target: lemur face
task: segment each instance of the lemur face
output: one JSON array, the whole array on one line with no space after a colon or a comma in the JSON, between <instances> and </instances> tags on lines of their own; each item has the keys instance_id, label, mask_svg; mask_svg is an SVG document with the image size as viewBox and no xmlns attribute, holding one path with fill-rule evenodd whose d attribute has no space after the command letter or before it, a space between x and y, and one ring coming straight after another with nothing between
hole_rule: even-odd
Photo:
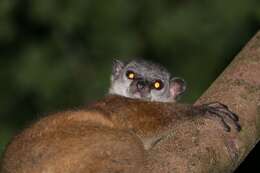
<instances>
[{"instance_id":1,"label":"lemur face","mask_svg":"<svg viewBox=\"0 0 260 173\"><path fill-rule=\"evenodd\" d=\"M127 63L123 63L122 61L115 60L113 64L113 67L111 79L111 85L109 91L110 94L115 94L131 98L143 99L144 100L151 101L170 102L174 102L185 90L186 86L184 80L177 78L170 78L170 74L163 66L148 61L142 60L133 60Z\"/></svg>"}]
</instances>

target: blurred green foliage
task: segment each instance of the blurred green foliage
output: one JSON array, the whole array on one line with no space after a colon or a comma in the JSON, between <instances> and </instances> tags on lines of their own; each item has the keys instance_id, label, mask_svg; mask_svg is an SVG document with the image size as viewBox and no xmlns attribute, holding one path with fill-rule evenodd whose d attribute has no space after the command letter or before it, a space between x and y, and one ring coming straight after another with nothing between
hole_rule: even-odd
<instances>
[{"instance_id":1,"label":"blurred green foliage","mask_svg":"<svg viewBox=\"0 0 260 173\"><path fill-rule=\"evenodd\" d=\"M203 0L199 1L159 0L108 0L24 0L20 1L10 0L0 0L0 55L1 59L0 68L0 153L13 134L17 131L42 115L51 111L55 111L70 107L76 107L97 99L103 97L109 85L109 77L111 69L111 62L113 58L124 59L135 57L143 57L163 64L175 75L181 76L187 80L189 89L183 100L192 102L203 92L247 41L259 28L260 18L260 0Z\"/></svg>"}]
</instances>

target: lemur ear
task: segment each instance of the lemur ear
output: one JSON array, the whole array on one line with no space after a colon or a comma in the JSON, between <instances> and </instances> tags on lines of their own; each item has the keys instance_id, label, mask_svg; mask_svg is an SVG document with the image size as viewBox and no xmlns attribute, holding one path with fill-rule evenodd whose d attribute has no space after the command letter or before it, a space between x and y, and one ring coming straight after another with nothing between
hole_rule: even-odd
<instances>
[{"instance_id":1,"label":"lemur ear","mask_svg":"<svg viewBox=\"0 0 260 173\"><path fill-rule=\"evenodd\" d=\"M113 61L112 74L115 76L119 75L121 70L123 69L125 65L122 61L115 59Z\"/></svg>"},{"instance_id":2,"label":"lemur ear","mask_svg":"<svg viewBox=\"0 0 260 173\"><path fill-rule=\"evenodd\" d=\"M186 89L186 83L183 79L176 77L175 77L171 79L170 84L170 91L171 95L175 98L173 99L177 99L179 95L180 96Z\"/></svg>"}]
</instances>

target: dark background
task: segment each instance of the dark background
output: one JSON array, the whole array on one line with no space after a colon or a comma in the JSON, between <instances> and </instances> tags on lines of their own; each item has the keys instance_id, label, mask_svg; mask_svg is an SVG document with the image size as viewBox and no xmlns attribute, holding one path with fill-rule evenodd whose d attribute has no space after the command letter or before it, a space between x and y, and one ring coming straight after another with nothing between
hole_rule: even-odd
<instances>
[{"instance_id":1,"label":"dark background","mask_svg":"<svg viewBox=\"0 0 260 173\"><path fill-rule=\"evenodd\" d=\"M199 1L183 0L93 0L11 0L0 0L0 93L0 155L13 134L47 113L64 109L77 107L102 97L106 94L109 84L109 78L111 70L111 62L113 58L124 60L134 57L142 57L163 64L171 71L174 76L182 76L188 83L188 90L182 101L193 103L231 61L238 52L260 27L260 0L203 0ZM259 151L259 145L240 167L238 172L243 172L251 167L260 171L259 166L252 162L260 157L256 155Z\"/></svg>"}]
</instances>

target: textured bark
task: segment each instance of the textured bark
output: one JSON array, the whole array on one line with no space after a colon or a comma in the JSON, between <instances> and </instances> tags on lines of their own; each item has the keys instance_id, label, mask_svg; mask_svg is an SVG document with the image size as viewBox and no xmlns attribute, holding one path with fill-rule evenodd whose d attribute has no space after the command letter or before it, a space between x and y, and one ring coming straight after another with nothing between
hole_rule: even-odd
<instances>
[{"instance_id":1,"label":"textured bark","mask_svg":"<svg viewBox=\"0 0 260 173\"><path fill-rule=\"evenodd\" d=\"M149 158L147 162L147 172L152 172L156 173L161 172L218 172L232 172L243 160L259 140L260 132L260 31L253 38L234 59L230 65L226 69L196 103L205 103L213 101L218 101L227 105L231 110L239 115L242 127L242 131L238 133L233 130L231 133L224 132L213 120L200 118L195 121L185 121L173 130L172 136L158 145L149 152Z\"/></svg>"}]
</instances>

